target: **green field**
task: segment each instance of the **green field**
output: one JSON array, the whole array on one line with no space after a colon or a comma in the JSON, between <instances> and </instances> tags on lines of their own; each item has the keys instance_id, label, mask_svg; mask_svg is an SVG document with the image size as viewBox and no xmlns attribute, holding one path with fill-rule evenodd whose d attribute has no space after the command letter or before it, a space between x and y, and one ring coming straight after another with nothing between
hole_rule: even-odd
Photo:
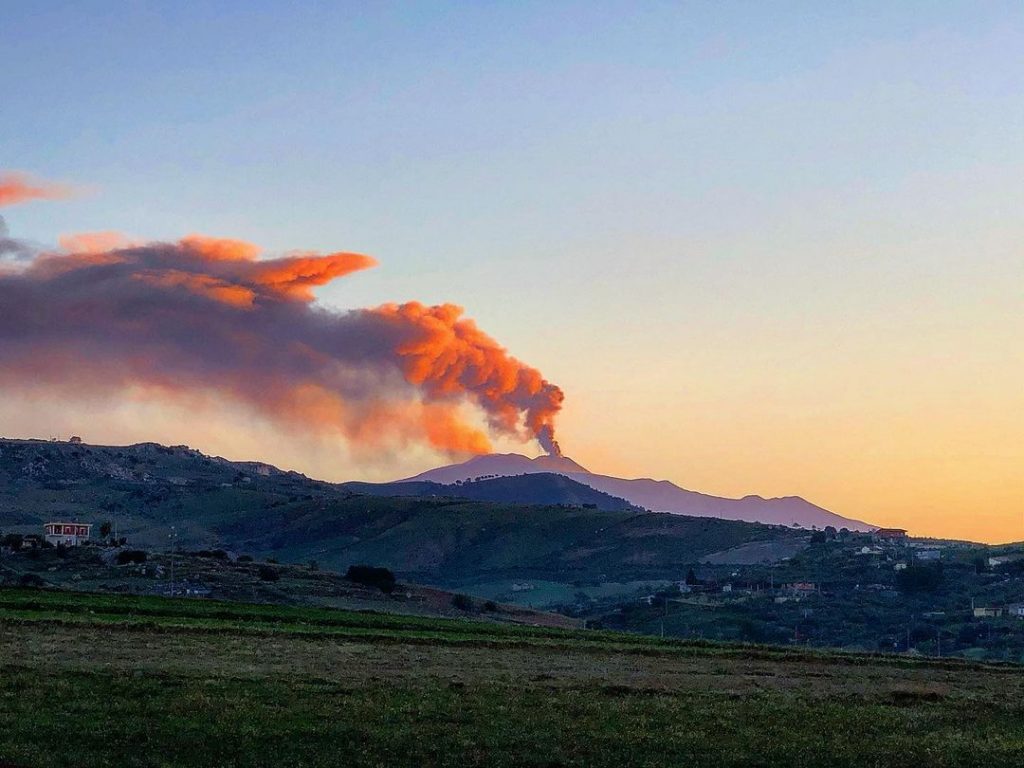
<instances>
[{"instance_id":1,"label":"green field","mask_svg":"<svg viewBox=\"0 0 1024 768\"><path fill-rule=\"evenodd\" d=\"M788 765L808 766L1019 765L1024 758L1024 676L1020 667L894 656L831 654L787 648L670 641L620 634L317 609L26 590L0 590L0 766L383 766L479 766Z\"/></svg>"}]
</instances>

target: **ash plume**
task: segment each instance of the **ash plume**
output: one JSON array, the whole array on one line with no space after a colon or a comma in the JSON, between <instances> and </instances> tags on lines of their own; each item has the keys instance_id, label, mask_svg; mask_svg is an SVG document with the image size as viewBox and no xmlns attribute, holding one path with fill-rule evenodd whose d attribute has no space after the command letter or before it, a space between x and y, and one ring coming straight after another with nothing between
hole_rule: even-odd
<instances>
[{"instance_id":1,"label":"ash plume","mask_svg":"<svg viewBox=\"0 0 1024 768\"><path fill-rule=\"evenodd\" d=\"M553 425L564 395L535 369L518 361L452 304L427 306L414 302L337 313L314 304L312 289L376 264L371 257L353 253L292 253L280 258L258 260L259 248L245 242L194 236L175 242L132 245L110 232L62 240L73 252L39 254L17 269L0 270L0 388L30 390L45 386L79 397L104 396L130 388L142 388L162 398L208 392L240 401L275 421L305 430L341 434L358 446L420 441L450 453L482 453L490 450L489 433L538 440L545 450L558 454ZM478 408L488 429L477 428L465 414L466 406Z\"/></svg>"}]
</instances>

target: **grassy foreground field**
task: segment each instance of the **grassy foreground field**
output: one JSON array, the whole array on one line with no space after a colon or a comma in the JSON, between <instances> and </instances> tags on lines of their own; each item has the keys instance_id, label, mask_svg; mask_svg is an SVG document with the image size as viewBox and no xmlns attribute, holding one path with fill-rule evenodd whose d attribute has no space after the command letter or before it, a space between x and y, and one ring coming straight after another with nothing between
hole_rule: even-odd
<instances>
[{"instance_id":1,"label":"grassy foreground field","mask_svg":"<svg viewBox=\"0 0 1024 768\"><path fill-rule=\"evenodd\" d=\"M831 766L1010 766L1024 762L1024 676L1020 667L954 661L808 652L796 649L675 642L617 634L318 609L0 589L0 766L523 766L746 765Z\"/></svg>"}]
</instances>

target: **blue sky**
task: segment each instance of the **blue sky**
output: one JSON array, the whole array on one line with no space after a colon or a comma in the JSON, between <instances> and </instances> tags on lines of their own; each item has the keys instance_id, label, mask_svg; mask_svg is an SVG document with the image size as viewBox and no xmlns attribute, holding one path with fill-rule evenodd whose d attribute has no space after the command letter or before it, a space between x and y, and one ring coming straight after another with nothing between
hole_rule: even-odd
<instances>
[{"instance_id":1,"label":"blue sky","mask_svg":"<svg viewBox=\"0 0 1024 768\"><path fill-rule=\"evenodd\" d=\"M82 199L5 210L12 234L51 243L63 232L114 229L149 238L174 238L189 232L245 238L271 249L359 250L377 256L382 266L321 291L323 302L342 308L413 299L462 303L481 326L568 391L562 440L571 454L616 471L659 474L711 493L803 493L840 512L866 517L857 506L881 491L869 484L898 452L884 447L896 424L919 406L947 412L986 370L981 419L952 415L948 431L899 446L915 478L935 469L922 455L938 440L976 428L959 465L982 466L992 444L1006 467L1022 453L997 435L1019 398L1021 306L1020 208L1024 200L1024 7L1019 3L283 3L5 2L0 53L0 165L91 187ZM833 463L854 453L879 457L847 475L807 470L822 440ZM958 486L935 495L930 514L964 502ZM1001 469L985 482L1006 486Z\"/></svg>"}]
</instances>

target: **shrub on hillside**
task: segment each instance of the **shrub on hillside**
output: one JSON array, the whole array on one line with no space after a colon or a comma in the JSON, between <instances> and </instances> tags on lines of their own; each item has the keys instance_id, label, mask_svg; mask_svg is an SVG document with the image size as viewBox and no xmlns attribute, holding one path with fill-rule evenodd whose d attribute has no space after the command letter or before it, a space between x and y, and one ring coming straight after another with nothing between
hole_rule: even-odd
<instances>
[{"instance_id":1,"label":"shrub on hillside","mask_svg":"<svg viewBox=\"0 0 1024 768\"><path fill-rule=\"evenodd\" d=\"M140 550L125 550L118 553L116 559L117 565L138 564L146 563L147 558L147 552Z\"/></svg>"},{"instance_id":2,"label":"shrub on hillside","mask_svg":"<svg viewBox=\"0 0 1024 768\"><path fill-rule=\"evenodd\" d=\"M25 587L31 587L36 588L45 586L42 578L35 574L27 573L29 574L24 574L20 577L19 582L20 586Z\"/></svg>"},{"instance_id":3,"label":"shrub on hillside","mask_svg":"<svg viewBox=\"0 0 1024 768\"><path fill-rule=\"evenodd\" d=\"M469 596L462 594L455 594L452 599L452 606L459 610L467 611L472 610L473 606L472 600Z\"/></svg>"},{"instance_id":4,"label":"shrub on hillside","mask_svg":"<svg viewBox=\"0 0 1024 768\"><path fill-rule=\"evenodd\" d=\"M259 578L264 581L275 582L280 579L279 571L274 567L267 565L259 565L258 572Z\"/></svg>"},{"instance_id":5,"label":"shrub on hillside","mask_svg":"<svg viewBox=\"0 0 1024 768\"><path fill-rule=\"evenodd\" d=\"M197 557L224 560L228 560L228 555L226 551L221 549L217 549L213 550L199 550L191 554Z\"/></svg>"},{"instance_id":6,"label":"shrub on hillside","mask_svg":"<svg viewBox=\"0 0 1024 768\"><path fill-rule=\"evenodd\" d=\"M898 573L896 579L898 588L904 593L925 592L935 592L941 585L943 578L943 570L942 563L934 565L911 565Z\"/></svg>"},{"instance_id":7,"label":"shrub on hillside","mask_svg":"<svg viewBox=\"0 0 1024 768\"><path fill-rule=\"evenodd\" d=\"M386 593L392 593L396 583L396 578L393 572L386 568L363 565L353 565L348 568L345 577L349 581L367 586L375 587Z\"/></svg>"}]
</instances>

